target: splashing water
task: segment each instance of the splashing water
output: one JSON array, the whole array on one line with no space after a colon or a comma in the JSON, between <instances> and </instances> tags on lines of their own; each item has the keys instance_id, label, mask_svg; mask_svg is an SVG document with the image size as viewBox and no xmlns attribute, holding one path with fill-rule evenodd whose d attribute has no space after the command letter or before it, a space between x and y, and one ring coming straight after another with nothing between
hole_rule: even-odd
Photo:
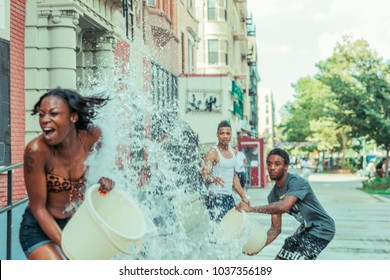
<instances>
[{"instance_id":1,"label":"splashing water","mask_svg":"<svg viewBox=\"0 0 390 280\"><path fill-rule=\"evenodd\" d=\"M198 149L198 138L186 122L182 121L174 109L160 109L153 105L150 99L150 93L135 89L135 81L129 78L106 75L101 83L92 90L86 90L81 93L88 95L91 92L105 92L112 99L100 111L95 124L100 127L103 133L102 144L98 151L94 151L87 160L88 169L87 178L88 182L97 182L102 175L114 180L118 189L123 191L139 205L148 223L148 232L144 237L141 252L132 256L118 254L115 259L236 259L241 253L242 246L245 240L239 238L228 242L220 240L220 227L210 220L203 200L206 190L200 176L200 167L201 159ZM136 74L137 65L127 65L127 72Z\"/></svg>"}]
</instances>

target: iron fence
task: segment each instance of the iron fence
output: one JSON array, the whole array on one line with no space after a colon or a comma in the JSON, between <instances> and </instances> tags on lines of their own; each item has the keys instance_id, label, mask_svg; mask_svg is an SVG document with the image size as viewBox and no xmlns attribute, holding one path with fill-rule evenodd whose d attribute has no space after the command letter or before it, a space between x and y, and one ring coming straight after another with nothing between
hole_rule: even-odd
<instances>
[{"instance_id":1,"label":"iron fence","mask_svg":"<svg viewBox=\"0 0 390 280\"><path fill-rule=\"evenodd\" d=\"M6 259L11 261L12 243L12 209L22 204L28 200L28 198L22 199L14 203L12 201L12 178L14 170L23 166L23 163L18 163L16 164L4 167L0 167L0 174L4 174L7 173L7 205L1 208L0 209L0 215L7 212L7 217L6 219L7 223L6 228L7 226L6 239Z\"/></svg>"}]
</instances>

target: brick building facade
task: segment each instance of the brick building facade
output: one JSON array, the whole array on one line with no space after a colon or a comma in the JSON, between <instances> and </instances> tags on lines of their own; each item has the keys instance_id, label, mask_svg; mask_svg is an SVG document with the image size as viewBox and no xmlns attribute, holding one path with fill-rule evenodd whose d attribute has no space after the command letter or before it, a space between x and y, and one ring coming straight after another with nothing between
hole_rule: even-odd
<instances>
[{"instance_id":1,"label":"brick building facade","mask_svg":"<svg viewBox=\"0 0 390 280\"><path fill-rule=\"evenodd\" d=\"M2 91L1 95L2 103L0 115L4 133L4 139L0 140L3 144L2 155L2 162L0 162L0 166L16 164L23 161L23 154L25 143L25 113L24 109L25 105L24 88L24 50L25 20L25 0L15 0L2 2L4 8L2 11L4 20L9 22L9 24L2 24L3 29L0 34L2 49L1 59L3 63L1 72L2 86ZM13 202L17 201L25 197L26 194L24 185L22 168L18 168L13 173ZM0 174L0 207L6 205L7 201L7 174Z\"/></svg>"}]
</instances>

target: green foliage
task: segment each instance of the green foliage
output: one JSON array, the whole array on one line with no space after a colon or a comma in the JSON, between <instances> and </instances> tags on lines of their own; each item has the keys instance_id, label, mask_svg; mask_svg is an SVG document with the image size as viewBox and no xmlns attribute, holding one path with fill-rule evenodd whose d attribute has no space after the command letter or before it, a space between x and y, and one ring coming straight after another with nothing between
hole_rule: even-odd
<instances>
[{"instance_id":1,"label":"green foliage","mask_svg":"<svg viewBox=\"0 0 390 280\"><path fill-rule=\"evenodd\" d=\"M295 90L295 97L296 101L288 103L285 107L285 110L289 113L284 118L280 126L285 136L285 140L291 142L297 141L302 142L308 139L313 133L310 126L310 121L320 119L324 114L325 107L324 106L327 102L331 93L329 88L321 82L310 77L305 77L300 79L299 79L297 83L292 85Z\"/></svg>"},{"instance_id":2,"label":"green foliage","mask_svg":"<svg viewBox=\"0 0 390 280\"><path fill-rule=\"evenodd\" d=\"M329 113L337 122L341 126L349 126L351 129L351 137L357 137L366 136L370 139L373 139L379 146L381 145L388 151L390 147L390 83L389 66L385 64L375 51L371 50L368 44L365 40L358 40L353 42L349 37L344 37L343 42L336 45L334 53L331 57L324 61L320 62L317 66L320 71L317 78L330 87L332 94L331 98L334 105L330 107Z\"/></svg>"},{"instance_id":3,"label":"green foliage","mask_svg":"<svg viewBox=\"0 0 390 280\"><path fill-rule=\"evenodd\" d=\"M285 141L312 141L318 143L317 149L334 151L342 149L344 153L348 145L353 145L351 139L364 137L368 140L374 140L378 146L383 147L388 153L390 149L390 68L376 52L370 48L368 42L362 39L353 41L350 37L344 36L342 42L336 44L332 56L323 61L317 62L318 73L313 77L302 77L293 86L295 93L295 101L288 103L285 107L285 113L280 126L284 134Z\"/></svg>"},{"instance_id":4,"label":"green foliage","mask_svg":"<svg viewBox=\"0 0 390 280\"><path fill-rule=\"evenodd\" d=\"M313 142L317 142L317 149L320 151L339 151L341 147L340 139L339 135L343 132L342 131L333 120L325 117L323 117L317 120L312 120L310 123L310 127L313 135L309 137L308 140Z\"/></svg>"},{"instance_id":5,"label":"green foliage","mask_svg":"<svg viewBox=\"0 0 390 280\"><path fill-rule=\"evenodd\" d=\"M363 181L362 182L363 186L363 190L364 190L367 192L372 192L370 193L377 192L375 193L381 192L379 193L384 193L386 192L390 194L390 177L384 178L375 177L374 179L370 179Z\"/></svg>"}]
</instances>

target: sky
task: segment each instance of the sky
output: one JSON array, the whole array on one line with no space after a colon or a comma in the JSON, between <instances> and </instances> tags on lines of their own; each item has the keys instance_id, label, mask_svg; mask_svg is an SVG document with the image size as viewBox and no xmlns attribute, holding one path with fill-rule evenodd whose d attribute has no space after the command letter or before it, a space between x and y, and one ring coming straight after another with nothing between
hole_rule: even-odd
<instances>
[{"instance_id":1,"label":"sky","mask_svg":"<svg viewBox=\"0 0 390 280\"><path fill-rule=\"evenodd\" d=\"M317 71L315 64L331 56L334 47L337 42L341 42L342 35L350 35L354 39L365 39L374 50L386 61L390 59L390 0L260 0L248 0L248 10L251 14L256 27L256 38L258 54L258 69L261 80L258 86L271 88L273 95L277 120L281 119L279 115L281 107L289 101L294 101L294 92L290 84L297 82L302 77L314 75Z\"/></svg>"}]
</instances>

